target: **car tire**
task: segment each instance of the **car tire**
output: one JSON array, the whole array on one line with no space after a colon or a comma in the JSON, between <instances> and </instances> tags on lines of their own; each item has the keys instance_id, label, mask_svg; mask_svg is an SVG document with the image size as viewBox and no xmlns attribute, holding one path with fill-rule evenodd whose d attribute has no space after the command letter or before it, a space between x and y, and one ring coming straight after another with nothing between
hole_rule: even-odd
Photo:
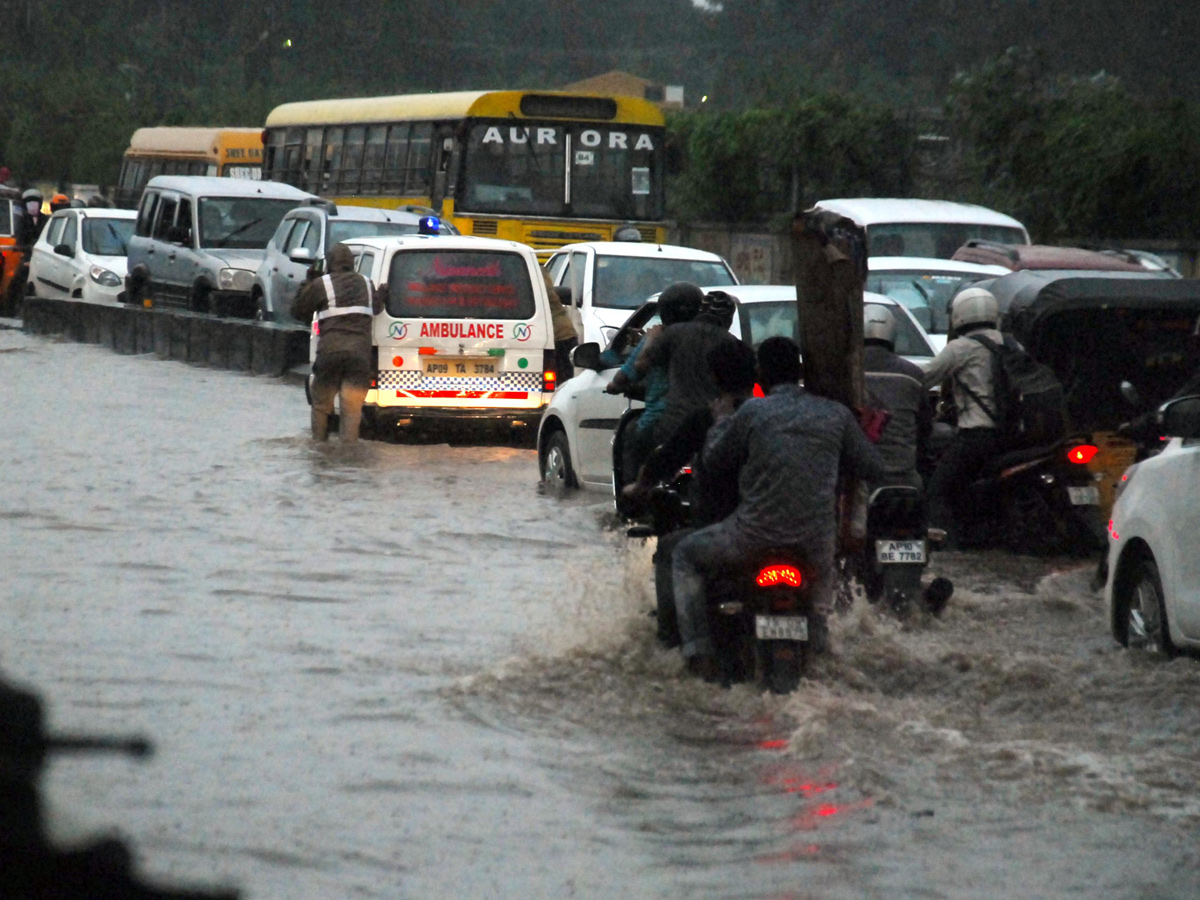
<instances>
[{"instance_id":1,"label":"car tire","mask_svg":"<svg viewBox=\"0 0 1200 900\"><path fill-rule=\"evenodd\" d=\"M188 308L191 311L201 313L211 313L211 292L207 285L201 284L197 284L193 288L189 297Z\"/></svg>"},{"instance_id":2,"label":"car tire","mask_svg":"<svg viewBox=\"0 0 1200 900\"><path fill-rule=\"evenodd\" d=\"M1130 583L1130 588L1123 604L1123 611L1126 617L1124 644L1129 648L1163 653L1169 656L1175 655L1175 648L1170 637L1161 579L1156 563L1150 559L1144 559L1138 563Z\"/></svg>"},{"instance_id":3,"label":"car tire","mask_svg":"<svg viewBox=\"0 0 1200 900\"><path fill-rule=\"evenodd\" d=\"M545 490L560 495L578 487L578 482L572 467L569 445L565 432L557 430L550 435L544 451L541 455L541 481Z\"/></svg>"},{"instance_id":4,"label":"car tire","mask_svg":"<svg viewBox=\"0 0 1200 900\"><path fill-rule=\"evenodd\" d=\"M265 295L260 292L256 292L252 297L252 301L255 320L259 322L272 322L274 318L272 314L267 308L265 301Z\"/></svg>"}]
</instances>

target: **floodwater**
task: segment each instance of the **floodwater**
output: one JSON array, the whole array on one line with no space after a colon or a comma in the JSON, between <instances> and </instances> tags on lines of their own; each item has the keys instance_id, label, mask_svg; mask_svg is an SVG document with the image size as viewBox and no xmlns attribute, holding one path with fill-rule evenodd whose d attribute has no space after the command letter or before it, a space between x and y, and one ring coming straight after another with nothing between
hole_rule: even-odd
<instances>
[{"instance_id":1,"label":"floodwater","mask_svg":"<svg viewBox=\"0 0 1200 900\"><path fill-rule=\"evenodd\" d=\"M744 686L727 691L684 677L678 657L654 647L649 548L613 530L599 496L558 499L537 494L534 452L502 445L390 444L315 447L306 439L307 411L299 386L27 336L1 330L0 671L43 692L56 730L148 734L159 751L150 762L76 757L54 761L44 780L55 835L64 842L113 829L132 842L143 875L178 884L239 886L248 898L847 898L1192 898L1200 896L1200 661L1130 654L1112 645L1086 567L981 554L945 555L934 566L959 587L943 619L900 626L860 604L834 626L834 653L792 697L769 697Z\"/></svg>"}]
</instances>

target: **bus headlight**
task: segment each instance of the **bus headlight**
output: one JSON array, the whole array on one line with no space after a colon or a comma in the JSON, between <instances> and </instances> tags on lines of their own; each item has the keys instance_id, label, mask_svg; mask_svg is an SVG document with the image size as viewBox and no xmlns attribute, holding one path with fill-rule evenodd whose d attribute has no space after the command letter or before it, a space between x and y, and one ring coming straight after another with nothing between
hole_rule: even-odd
<instances>
[{"instance_id":1,"label":"bus headlight","mask_svg":"<svg viewBox=\"0 0 1200 900\"><path fill-rule=\"evenodd\" d=\"M254 276L253 271L231 268L222 268L218 274L218 286L221 290L249 292L253 284Z\"/></svg>"},{"instance_id":2,"label":"bus headlight","mask_svg":"<svg viewBox=\"0 0 1200 900\"><path fill-rule=\"evenodd\" d=\"M91 280L100 285L109 288L120 287L123 282L122 278L115 273L101 266L95 265L90 267L89 274Z\"/></svg>"}]
</instances>

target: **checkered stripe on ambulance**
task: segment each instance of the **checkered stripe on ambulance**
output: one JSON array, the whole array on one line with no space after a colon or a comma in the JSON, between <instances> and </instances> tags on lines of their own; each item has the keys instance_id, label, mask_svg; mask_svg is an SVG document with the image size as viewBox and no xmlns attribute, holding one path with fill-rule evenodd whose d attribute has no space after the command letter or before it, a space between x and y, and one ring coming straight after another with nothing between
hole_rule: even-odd
<instances>
[{"instance_id":1,"label":"checkered stripe on ambulance","mask_svg":"<svg viewBox=\"0 0 1200 900\"><path fill-rule=\"evenodd\" d=\"M385 312L376 318L374 338L378 350L377 387L367 399L382 410L389 407L463 409L537 411L548 403L556 384L553 334L544 282L533 250L520 244L476 238L393 238L394 249L384 261L389 294Z\"/></svg>"}]
</instances>

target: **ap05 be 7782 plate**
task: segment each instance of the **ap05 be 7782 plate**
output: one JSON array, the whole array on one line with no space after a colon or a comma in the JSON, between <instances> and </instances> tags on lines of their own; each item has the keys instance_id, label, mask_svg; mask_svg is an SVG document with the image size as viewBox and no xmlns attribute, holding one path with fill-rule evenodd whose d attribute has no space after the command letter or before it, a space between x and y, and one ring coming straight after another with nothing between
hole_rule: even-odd
<instances>
[{"instance_id":1,"label":"ap05 be 7782 plate","mask_svg":"<svg viewBox=\"0 0 1200 900\"><path fill-rule=\"evenodd\" d=\"M755 620L756 638L763 640L781 640L808 641L808 620L806 616L768 616L756 615Z\"/></svg>"}]
</instances>

